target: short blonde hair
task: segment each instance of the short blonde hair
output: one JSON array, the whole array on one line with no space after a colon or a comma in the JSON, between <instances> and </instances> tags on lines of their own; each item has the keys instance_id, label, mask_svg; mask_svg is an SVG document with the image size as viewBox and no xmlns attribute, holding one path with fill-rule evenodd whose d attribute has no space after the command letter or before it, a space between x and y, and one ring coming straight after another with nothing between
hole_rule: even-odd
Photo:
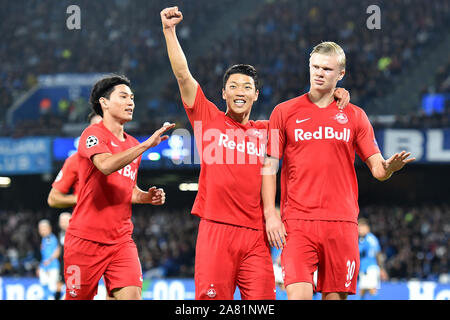
<instances>
[{"instance_id":1,"label":"short blonde hair","mask_svg":"<svg viewBox=\"0 0 450 320\"><path fill-rule=\"evenodd\" d=\"M314 47L310 55L310 57L315 53L327 55L337 55L338 57L338 63L341 68L342 69L340 70L345 69L346 61L346 57L344 51L337 43L329 41L325 41L327 42L322 42Z\"/></svg>"}]
</instances>

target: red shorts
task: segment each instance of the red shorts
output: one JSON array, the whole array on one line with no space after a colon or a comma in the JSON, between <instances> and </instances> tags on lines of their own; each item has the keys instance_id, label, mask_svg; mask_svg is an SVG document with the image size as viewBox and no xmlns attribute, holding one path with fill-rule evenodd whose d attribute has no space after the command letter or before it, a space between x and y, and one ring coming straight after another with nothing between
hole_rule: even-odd
<instances>
[{"instance_id":1,"label":"red shorts","mask_svg":"<svg viewBox=\"0 0 450 320\"><path fill-rule=\"evenodd\" d=\"M293 283L304 282L311 283L314 288L313 273L318 268L317 286L314 291L323 292L343 292L351 294L356 294L357 279L360 263L358 241L358 229L356 223L341 221L303 220L285 220L287 235L286 244L283 249L281 257L281 262L284 273L284 282L286 286Z\"/></svg>"},{"instance_id":2,"label":"red shorts","mask_svg":"<svg viewBox=\"0 0 450 320\"><path fill-rule=\"evenodd\" d=\"M264 231L210 221L202 219L199 226L196 249L195 266L195 299L204 299L232 300L237 286L240 290L242 300L258 300L275 299L275 281L271 255L267 239Z\"/></svg>"},{"instance_id":3,"label":"red shorts","mask_svg":"<svg viewBox=\"0 0 450 320\"><path fill-rule=\"evenodd\" d=\"M108 295L112 296L111 292L113 289L131 286L137 286L142 288L143 281L141 267L136 246L133 240L118 244L106 244L95 242L77 237L70 234L66 233L64 244L64 276L66 284L66 300L92 300L97 293L98 283L103 275Z\"/></svg>"}]
</instances>

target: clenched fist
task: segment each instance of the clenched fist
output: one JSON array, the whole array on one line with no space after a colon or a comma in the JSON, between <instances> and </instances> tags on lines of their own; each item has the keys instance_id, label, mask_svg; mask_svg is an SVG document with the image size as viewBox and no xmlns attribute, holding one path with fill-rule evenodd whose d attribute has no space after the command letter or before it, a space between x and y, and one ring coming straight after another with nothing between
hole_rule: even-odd
<instances>
[{"instance_id":1,"label":"clenched fist","mask_svg":"<svg viewBox=\"0 0 450 320\"><path fill-rule=\"evenodd\" d=\"M179 11L177 6L173 7L171 7L163 9L160 14L162 23L164 29L167 29L175 27L183 18L181 11Z\"/></svg>"}]
</instances>

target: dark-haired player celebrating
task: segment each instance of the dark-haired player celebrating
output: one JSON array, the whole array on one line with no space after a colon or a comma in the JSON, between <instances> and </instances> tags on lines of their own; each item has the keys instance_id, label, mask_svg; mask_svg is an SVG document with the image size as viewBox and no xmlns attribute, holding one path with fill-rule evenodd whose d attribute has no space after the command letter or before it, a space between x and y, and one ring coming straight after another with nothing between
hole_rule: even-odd
<instances>
[{"instance_id":1,"label":"dark-haired player celebrating","mask_svg":"<svg viewBox=\"0 0 450 320\"><path fill-rule=\"evenodd\" d=\"M141 190L136 183L137 173L142 153L169 138L162 133L174 127L174 124L163 126L144 142L140 143L133 137L124 132L124 124L132 120L134 108L134 95L130 88L130 81L124 76L112 75L97 82L92 89L90 100L93 110L103 118L102 122L92 125L85 129L80 137L78 151L80 157L79 168L79 190L77 202L65 237L64 248L64 257L66 292L66 299L92 299L96 295L99 279L103 276L109 297L120 299L141 299L142 273L136 246L132 238L133 225L131 219L131 211L132 203L146 203L161 206L165 201L165 194L163 190L152 187L146 191Z\"/></svg>"},{"instance_id":2,"label":"dark-haired player celebrating","mask_svg":"<svg viewBox=\"0 0 450 320\"><path fill-rule=\"evenodd\" d=\"M241 64L232 66L225 73L223 80L222 96L226 103L226 113L222 112L206 98L200 86L191 74L184 54L176 36L175 26L182 20L182 14L175 6L161 11L161 20L171 66L178 83L184 108L193 128L198 149L201 154L201 168L198 193L191 213L201 218L197 239L195 263L195 299L232 299L237 286L240 291L242 299L275 299L275 281L269 246L264 231L264 220L260 193L261 183L261 170L265 153L268 121L253 121L249 119L253 103L257 101L259 92L257 72L253 66ZM349 93L340 94L347 99Z\"/></svg>"}]
</instances>

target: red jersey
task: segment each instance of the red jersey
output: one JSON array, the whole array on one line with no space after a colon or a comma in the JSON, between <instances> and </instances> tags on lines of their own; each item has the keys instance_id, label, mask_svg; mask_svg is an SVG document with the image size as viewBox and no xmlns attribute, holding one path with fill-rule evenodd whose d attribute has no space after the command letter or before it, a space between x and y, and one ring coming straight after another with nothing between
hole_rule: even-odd
<instances>
[{"instance_id":1,"label":"red jersey","mask_svg":"<svg viewBox=\"0 0 450 320\"><path fill-rule=\"evenodd\" d=\"M65 194L67 194L72 187L74 195L78 193L78 174L79 160L79 156L78 152L76 152L66 159L61 169L52 184L52 187Z\"/></svg>"},{"instance_id":2,"label":"red jersey","mask_svg":"<svg viewBox=\"0 0 450 320\"><path fill-rule=\"evenodd\" d=\"M213 221L262 230L264 221L261 194L261 171L264 160L267 137L267 131L268 121L250 121L243 125L228 117L206 98L200 86L198 88L194 104L191 108L183 102L187 114L194 131L197 146L201 159L201 167L199 179L199 189L192 210L192 214Z\"/></svg>"},{"instance_id":3,"label":"red jersey","mask_svg":"<svg viewBox=\"0 0 450 320\"><path fill-rule=\"evenodd\" d=\"M67 232L80 238L107 244L120 243L131 239L133 228L131 217L131 206L132 191L136 183L137 173L141 158L139 157L123 168L109 175L105 175L95 167L91 159L95 154L106 153L116 154L132 147L140 143L133 137L124 133L125 140L121 141L116 137L101 123L91 125L85 129L80 137L78 151L80 159L79 166L79 192L77 204L73 212Z\"/></svg>"},{"instance_id":4,"label":"red jersey","mask_svg":"<svg viewBox=\"0 0 450 320\"><path fill-rule=\"evenodd\" d=\"M278 158L282 158L281 181L281 203L283 220L290 219L329 220L357 222L357 217L359 213L357 179L354 166L355 151L363 161L372 155L380 152L375 138L373 129L364 111L360 108L352 104L348 104L344 110L339 110L335 102L324 108L320 108L309 100L308 93L279 104L274 109L270 118L269 129L268 155ZM279 130L277 135L273 129Z\"/></svg>"}]
</instances>

